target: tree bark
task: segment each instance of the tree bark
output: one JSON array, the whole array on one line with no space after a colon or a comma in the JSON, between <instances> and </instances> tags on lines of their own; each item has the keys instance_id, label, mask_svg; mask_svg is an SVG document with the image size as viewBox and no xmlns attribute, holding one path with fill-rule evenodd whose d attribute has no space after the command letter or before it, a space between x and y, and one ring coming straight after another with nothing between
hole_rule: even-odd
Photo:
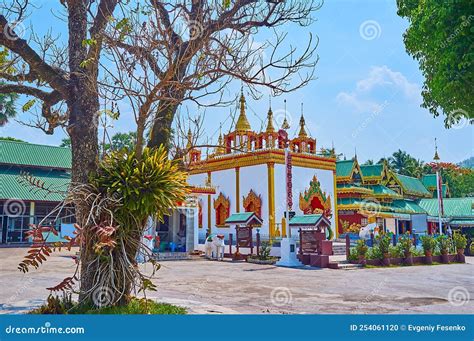
<instances>
[{"instance_id":1,"label":"tree bark","mask_svg":"<svg viewBox=\"0 0 474 341\"><path fill-rule=\"evenodd\" d=\"M161 100L158 107L150 134L150 138L148 142L148 147L158 147L162 144L168 151L170 146L172 135L172 123L177 110L177 104L173 101Z\"/></svg>"}]
</instances>

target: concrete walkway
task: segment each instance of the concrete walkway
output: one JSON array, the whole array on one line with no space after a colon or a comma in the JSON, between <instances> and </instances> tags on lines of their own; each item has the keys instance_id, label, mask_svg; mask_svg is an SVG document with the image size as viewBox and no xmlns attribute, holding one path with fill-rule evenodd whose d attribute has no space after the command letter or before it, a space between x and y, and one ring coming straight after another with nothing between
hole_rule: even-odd
<instances>
[{"instance_id":1,"label":"concrete walkway","mask_svg":"<svg viewBox=\"0 0 474 341\"><path fill-rule=\"evenodd\" d=\"M408 313L420 314L424 313L445 314L474 313L474 259L470 257L467 264L462 264L345 270L318 269L314 268L294 269L227 261L222 262L203 260L164 261L154 281L158 288L158 292L149 292L148 296L160 301L185 306L190 313L205 314L209 313L220 314L250 313L254 314L323 313L336 313L345 314L362 313L377 314ZM54 255L38 270L23 274L15 268L28 249L0 249L0 286L0 306L3 313L19 313L41 304L48 295L46 288L57 284L65 277L72 274L74 263L67 251ZM144 272L152 271L150 265L143 265Z\"/></svg>"}]
</instances>

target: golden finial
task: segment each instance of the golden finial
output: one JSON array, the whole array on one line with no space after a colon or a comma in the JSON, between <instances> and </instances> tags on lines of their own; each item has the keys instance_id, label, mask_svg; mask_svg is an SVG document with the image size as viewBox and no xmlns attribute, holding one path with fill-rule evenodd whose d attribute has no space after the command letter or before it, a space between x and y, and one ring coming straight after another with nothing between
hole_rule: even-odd
<instances>
[{"instance_id":1,"label":"golden finial","mask_svg":"<svg viewBox=\"0 0 474 341\"><path fill-rule=\"evenodd\" d=\"M437 143L437 138L435 138L435 154L433 160L435 161L439 161L440 159L439 154L438 156Z\"/></svg>"},{"instance_id":2,"label":"golden finial","mask_svg":"<svg viewBox=\"0 0 474 341\"><path fill-rule=\"evenodd\" d=\"M190 149L192 146L192 137L193 139L192 133L190 127L188 129L187 138L187 142L186 149Z\"/></svg>"},{"instance_id":3,"label":"golden finial","mask_svg":"<svg viewBox=\"0 0 474 341\"><path fill-rule=\"evenodd\" d=\"M270 105L269 110L267 116L267 125L266 132L269 133L273 133L275 130L273 124L273 113L271 107L271 102L270 100Z\"/></svg>"},{"instance_id":4,"label":"golden finial","mask_svg":"<svg viewBox=\"0 0 474 341\"><path fill-rule=\"evenodd\" d=\"M240 107L240 114L237 121L236 126L236 131L241 132L250 131L251 127L247 119L245 111L245 104L246 102L245 97L243 93L243 87L241 88Z\"/></svg>"},{"instance_id":5,"label":"golden finial","mask_svg":"<svg viewBox=\"0 0 474 341\"><path fill-rule=\"evenodd\" d=\"M286 98L284 101L284 120L282 124L281 129L287 130L291 127L290 126L287 120L286 115Z\"/></svg>"},{"instance_id":6,"label":"golden finial","mask_svg":"<svg viewBox=\"0 0 474 341\"><path fill-rule=\"evenodd\" d=\"M305 128L305 121L303 113L303 103L301 103L301 111L300 126L300 130L298 136L301 137L307 137L307 134Z\"/></svg>"}]
</instances>

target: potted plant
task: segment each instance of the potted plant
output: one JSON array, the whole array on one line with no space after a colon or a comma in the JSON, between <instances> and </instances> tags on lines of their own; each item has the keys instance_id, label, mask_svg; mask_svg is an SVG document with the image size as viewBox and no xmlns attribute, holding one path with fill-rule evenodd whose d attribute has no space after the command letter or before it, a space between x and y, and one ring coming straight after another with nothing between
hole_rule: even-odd
<instances>
[{"instance_id":1,"label":"potted plant","mask_svg":"<svg viewBox=\"0 0 474 341\"><path fill-rule=\"evenodd\" d=\"M400 237L400 239L399 243L404 259L404 263L407 265L413 265L413 261L412 252L413 242L410 235L408 233Z\"/></svg>"},{"instance_id":2,"label":"potted plant","mask_svg":"<svg viewBox=\"0 0 474 341\"><path fill-rule=\"evenodd\" d=\"M378 246L380 253L382 256L382 263L385 267L390 265L390 256L389 252L390 248L391 240L390 236L387 234L382 234L384 235L380 235L377 237L378 241Z\"/></svg>"},{"instance_id":3,"label":"potted plant","mask_svg":"<svg viewBox=\"0 0 474 341\"><path fill-rule=\"evenodd\" d=\"M421 237L422 246L424 251L426 264L432 264L432 258L433 250L435 249L436 245L436 241L432 235L427 235Z\"/></svg>"},{"instance_id":4,"label":"potted plant","mask_svg":"<svg viewBox=\"0 0 474 341\"><path fill-rule=\"evenodd\" d=\"M465 262L464 249L466 248L467 244L467 240L466 236L459 232L458 232L454 234L453 238L455 247L456 247L458 261L463 262Z\"/></svg>"},{"instance_id":5,"label":"potted plant","mask_svg":"<svg viewBox=\"0 0 474 341\"><path fill-rule=\"evenodd\" d=\"M357 240L355 248L358 256L359 264L366 265L366 254L368 250L368 247L364 239L361 239Z\"/></svg>"},{"instance_id":6,"label":"potted plant","mask_svg":"<svg viewBox=\"0 0 474 341\"><path fill-rule=\"evenodd\" d=\"M451 240L445 235L441 235L436 238L441 255L441 261L446 264L449 263L449 259L448 254L450 248Z\"/></svg>"}]
</instances>

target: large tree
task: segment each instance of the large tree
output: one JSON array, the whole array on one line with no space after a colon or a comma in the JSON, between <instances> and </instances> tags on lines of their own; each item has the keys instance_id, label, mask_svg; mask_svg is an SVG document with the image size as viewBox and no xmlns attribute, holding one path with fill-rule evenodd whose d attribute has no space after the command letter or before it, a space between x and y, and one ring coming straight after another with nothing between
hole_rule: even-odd
<instances>
[{"instance_id":1,"label":"large tree","mask_svg":"<svg viewBox=\"0 0 474 341\"><path fill-rule=\"evenodd\" d=\"M111 52L114 67L107 75L112 92L118 92L127 97L135 109L137 125L137 148L141 148L146 121L151 118L148 146L168 145L172 132L172 125L179 105L186 100L208 106L222 104L227 101L223 98L231 81L236 79L247 85L252 94L256 94L261 87L268 87L275 94L292 91L305 85L312 79L317 58L314 53L317 43L309 32L306 45L297 47L288 41L283 25L290 23L306 26L312 22L311 13L321 6L311 1L266 1L248 0L226 1L219 0L201 1L163 1L151 0L140 2L132 13L125 13L118 21L123 24L107 31L107 45ZM267 35L258 35L262 29L267 29Z\"/></svg>"},{"instance_id":2,"label":"large tree","mask_svg":"<svg viewBox=\"0 0 474 341\"><path fill-rule=\"evenodd\" d=\"M434 116L445 116L445 125L448 127L461 121L472 120L474 116L474 36L472 28L474 24L474 2L470 0L447 1L431 0L397 0L398 8L398 14L408 20L410 24L404 35L404 41L408 53L419 62L421 71L425 77L422 93L423 99L423 107L427 108Z\"/></svg>"},{"instance_id":3,"label":"large tree","mask_svg":"<svg viewBox=\"0 0 474 341\"><path fill-rule=\"evenodd\" d=\"M168 144L171 136L171 126L178 106L185 100L197 101L207 95L215 93L220 104L226 87L235 77L248 85L252 91L258 91L255 87L262 86L269 87L275 94L296 89L307 84L312 78L317 57L313 54L317 43L310 38L306 47L295 47L285 40L286 34L277 30L287 23L306 25L311 22L311 12L320 7L311 1L210 0L164 1L153 0L132 2L115 0L61 0L67 26L67 46L50 34L41 40L33 33L28 40L16 34L14 22L22 21L32 8L29 0L19 0L1 10L0 20L0 44L10 52L8 67L14 69L13 74L0 67L0 94L15 93L32 97L36 102L28 101L28 106L40 104L41 114L34 126L51 135L57 127L65 127L71 139L73 184L87 186L90 175L113 171L113 167L98 168L99 150L98 135L99 115L105 111L99 109L99 98L129 99L136 115L137 139L134 153L127 156L133 159L124 166L133 167L157 158L162 162L162 158L147 150L145 159L141 160L144 145L155 147ZM82 228L81 239L84 243L81 248L80 292L83 299L88 297L108 265L107 260L97 256L97 226L89 225L88 218L100 210L83 205L76 199L76 215ZM132 238L126 237L126 262L114 265L109 274L122 273L122 264L133 264L139 242L144 220L142 215L136 222L139 228L133 230ZM276 38L257 43L251 40L262 27L269 29L269 36ZM149 212L150 206L138 207L145 201L134 198L130 204L134 209ZM127 283L117 283L124 297L129 295L130 277ZM171 205L174 197L160 195L160 205ZM145 141L145 129L150 128L149 139ZM160 194L174 193L169 185L168 191ZM124 162L124 157L111 160Z\"/></svg>"},{"instance_id":4,"label":"large tree","mask_svg":"<svg viewBox=\"0 0 474 341\"><path fill-rule=\"evenodd\" d=\"M40 102L42 121L38 126L48 134L53 134L55 127L64 126L71 138L72 152L72 183L77 184L87 184L89 174L96 172L98 163L98 122L99 102L98 85L99 61L103 45L103 33L108 25L117 4L118 0L102 0L98 1L82 0L61 1L66 15L67 33L67 47L64 47L50 35L39 41L33 33L28 41L17 34L15 23L23 21L32 9L29 0L8 3L1 8L0 23L0 44L10 52L10 62L0 70L0 76L5 82L0 85L0 94L14 93L29 96ZM87 242L81 250L82 269L81 274L81 293L89 293L97 267L91 266L90 261L93 257L93 243ZM79 205L76 208L77 221L81 222L83 217L87 216L86 208ZM93 231L84 226L84 238L93 241ZM6 72L6 67L14 68L14 72ZM93 40L92 44L86 43Z\"/></svg>"}]
</instances>

